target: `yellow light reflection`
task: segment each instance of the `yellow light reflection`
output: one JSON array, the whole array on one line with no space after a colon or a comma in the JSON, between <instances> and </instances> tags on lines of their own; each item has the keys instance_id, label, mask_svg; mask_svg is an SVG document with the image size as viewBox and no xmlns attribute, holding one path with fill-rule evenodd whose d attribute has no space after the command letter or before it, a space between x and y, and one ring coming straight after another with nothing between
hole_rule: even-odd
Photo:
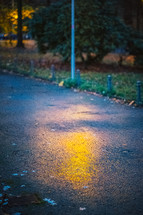
<instances>
[{"instance_id":1,"label":"yellow light reflection","mask_svg":"<svg viewBox=\"0 0 143 215\"><path fill-rule=\"evenodd\" d=\"M83 131L84 129L83 127L81 132L72 132L74 133L66 132L59 132L55 131L56 135L55 136L54 131L50 131L38 130L38 135L39 137L40 134L41 138L38 137L39 142L38 141L36 145L37 149L35 155L35 168L38 169L38 173L37 177L42 183L47 184L51 183L51 178L56 180L55 185L54 184L54 180L52 180L52 186L56 186L60 186L64 187L67 183L75 189L79 189L89 185L92 180L93 173L98 179L98 168L96 164L96 160L98 160L99 156L99 146L98 142L95 138L94 134L90 131Z\"/></svg>"},{"instance_id":2,"label":"yellow light reflection","mask_svg":"<svg viewBox=\"0 0 143 215\"><path fill-rule=\"evenodd\" d=\"M48 187L48 192L55 190L62 191L68 194L68 190L74 190L73 194L75 199L75 195L85 197L92 197L93 206L97 197L101 202L104 196L109 196L108 191L110 190L111 198L113 197L117 202L122 200L125 195L126 190L124 189L126 184L128 184L128 179L126 182L124 175L125 170L123 164L118 162L118 159L114 158L114 152L112 156L112 149L114 147L110 138L110 132L102 130L100 131L98 128L90 126L83 122L94 121L99 123L105 120L109 120L108 115L103 112L103 114L98 114L99 109L93 110L90 105L71 105L63 103L60 107L58 101L51 100L51 104L55 105L47 107L44 110L34 113L35 127L31 129L30 137L32 137L30 143L32 154L31 159L28 160L29 164L36 172L31 176L33 180ZM106 146L110 149L106 151ZM70 194L69 194L72 199L71 192ZM102 140L106 139L106 141ZM130 188L128 188L129 192Z\"/></svg>"},{"instance_id":3,"label":"yellow light reflection","mask_svg":"<svg viewBox=\"0 0 143 215\"><path fill-rule=\"evenodd\" d=\"M62 104L61 108L58 105L58 112L56 105L49 108L47 113L47 109L41 112L37 112L34 116L39 125L32 136L37 136L35 140L34 145L36 148L36 152L34 153L35 159L34 163L38 173L34 179L38 180L44 184L52 184L52 187L59 187L72 186L73 189L83 189L84 186L88 186L92 181L94 176L94 181L98 180L99 164L98 160L99 160L101 144L94 132L90 129L84 127L84 120L92 120L93 116L91 113L91 106L83 105L70 105L70 109L66 104ZM99 121L99 117L96 113L94 117L96 117Z\"/></svg>"},{"instance_id":4,"label":"yellow light reflection","mask_svg":"<svg viewBox=\"0 0 143 215\"><path fill-rule=\"evenodd\" d=\"M93 137L91 134L91 133L86 132L83 132L79 133L73 133L69 134L70 137L68 142L65 138L63 142L67 155L68 153L69 158L65 160L60 170L59 176L64 176L66 180L72 182L72 183L75 189L79 184L86 185L87 185L91 179L91 175L93 171L93 167L92 165L92 170L91 172L91 168L93 157L92 151Z\"/></svg>"}]
</instances>

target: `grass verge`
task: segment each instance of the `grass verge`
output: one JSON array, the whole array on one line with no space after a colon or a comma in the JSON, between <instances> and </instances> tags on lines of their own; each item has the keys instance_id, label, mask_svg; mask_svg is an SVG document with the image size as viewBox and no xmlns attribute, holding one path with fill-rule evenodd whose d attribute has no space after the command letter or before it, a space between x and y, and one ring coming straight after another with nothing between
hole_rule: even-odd
<instances>
[{"instance_id":1,"label":"grass verge","mask_svg":"<svg viewBox=\"0 0 143 215\"><path fill-rule=\"evenodd\" d=\"M123 72L118 73L110 72L112 79L112 88L109 92L107 85L107 77L109 74L103 72L91 71L93 72L87 71L81 72L80 76L80 80L77 81L77 77L75 80L71 80L70 75L71 77L70 71L58 70L55 73L55 78L54 83L58 84L59 86L63 86L71 88L78 88L79 90L86 91L95 92L101 94L105 96L113 97L117 99L120 99L125 102L131 104L137 105L137 87L136 85L137 81L141 81L142 84L141 89L141 100L140 105L143 105L143 74L135 72L136 73L130 72L127 73ZM47 66L45 67L43 60L43 55L39 55L37 52L33 51L26 50L19 52L15 49L10 49L1 49L0 54L0 68L26 75L47 80L52 82L52 75L50 70ZM31 59L35 63L31 66ZM42 64L38 63L42 61Z\"/></svg>"}]
</instances>

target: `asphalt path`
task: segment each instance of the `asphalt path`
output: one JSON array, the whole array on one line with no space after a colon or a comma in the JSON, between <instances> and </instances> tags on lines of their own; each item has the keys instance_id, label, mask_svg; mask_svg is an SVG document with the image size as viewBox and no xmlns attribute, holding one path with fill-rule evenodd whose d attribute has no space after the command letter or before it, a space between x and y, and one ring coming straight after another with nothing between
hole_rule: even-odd
<instances>
[{"instance_id":1,"label":"asphalt path","mask_svg":"<svg viewBox=\"0 0 143 215\"><path fill-rule=\"evenodd\" d=\"M143 214L143 176L142 172L143 162L143 109L119 104L105 97L90 94L86 92L80 92L62 87L43 81L17 75L0 72L0 197L4 194L13 195L31 194L36 193L45 203L35 205L31 204L27 206L18 205L10 208L5 208L7 214L40 215L128 215L139 215ZM1 205L0 214L4 214L4 210Z\"/></svg>"}]
</instances>

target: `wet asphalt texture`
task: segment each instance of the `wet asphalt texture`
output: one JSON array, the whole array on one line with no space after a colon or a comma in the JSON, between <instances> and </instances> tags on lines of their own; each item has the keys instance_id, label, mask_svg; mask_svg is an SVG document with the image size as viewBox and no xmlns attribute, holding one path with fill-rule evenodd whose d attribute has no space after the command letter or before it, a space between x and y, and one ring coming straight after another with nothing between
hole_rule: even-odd
<instances>
[{"instance_id":1,"label":"wet asphalt texture","mask_svg":"<svg viewBox=\"0 0 143 215\"><path fill-rule=\"evenodd\" d=\"M139 215L143 214L143 176L142 172L143 162L143 109L125 105L118 104L108 98L94 95L84 92L80 92L62 87L43 81L17 75L0 72L0 195L16 196L27 195L36 193L42 200L46 198L44 202L39 204L19 205L11 207L0 207L0 214L14 214L19 213L25 215L127 215ZM8 189L4 190L7 185Z\"/></svg>"}]
</instances>

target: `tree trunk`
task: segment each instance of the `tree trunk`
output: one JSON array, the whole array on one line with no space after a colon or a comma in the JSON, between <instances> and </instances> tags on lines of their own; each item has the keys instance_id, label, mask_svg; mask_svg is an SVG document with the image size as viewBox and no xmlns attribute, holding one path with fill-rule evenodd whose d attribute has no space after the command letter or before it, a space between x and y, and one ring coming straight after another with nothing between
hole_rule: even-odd
<instances>
[{"instance_id":1,"label":"tree trunk","mask_svg":"<svg viewBox=\"0 0 143 215\"><path fill-rule=\"evenodd\" d=\"M24 48L23 40L22 29L22 0L17 0L18 15L18 31L17 36L18 40L17 43L17 47L22 48Z\"/></svg>"},{"instance_id":2,"label":"tree trunk","mask_svg":"<svg viewBox=\"0 0 143 215\"><path fill-rule=\"evenodd\" d=\"M141 2L139 1L137 1L137 5L136 18L136 28L139 33L140 30L140 16L141 6Z\"/></svg>"}]
</instances>

